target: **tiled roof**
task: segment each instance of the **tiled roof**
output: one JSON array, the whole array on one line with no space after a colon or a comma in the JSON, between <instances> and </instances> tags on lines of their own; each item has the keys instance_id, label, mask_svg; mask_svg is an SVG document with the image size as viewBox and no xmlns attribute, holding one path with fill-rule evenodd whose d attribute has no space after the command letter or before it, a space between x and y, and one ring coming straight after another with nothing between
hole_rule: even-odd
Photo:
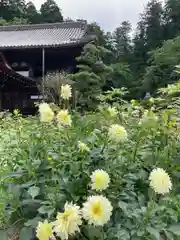
<instances>
[{"instance_id":1,"label":"tiled roof","mask_svg":"<svg viewBox=\"0 0 180 240\"><path fill-rule=\"evenodd\" d=\"M32 25L10 26L0 26L0 49L27 48L50 47L58 47L68 45L75 45L80 43L84 41L88 41L88 38L84 35L86 35L86 30L87 24L83 21L76 22L67 22L52 24L42 24Z\"/></svg>"}]
</instances>

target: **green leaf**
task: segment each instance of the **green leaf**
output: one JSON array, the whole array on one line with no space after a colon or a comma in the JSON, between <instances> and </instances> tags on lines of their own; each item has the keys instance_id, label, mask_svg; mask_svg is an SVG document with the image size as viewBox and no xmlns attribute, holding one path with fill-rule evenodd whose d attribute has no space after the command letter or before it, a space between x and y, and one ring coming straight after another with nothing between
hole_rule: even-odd
<instances>
[{"instance_id":1,"label":"green leaf","mask_svg":"<svg viewBox=\"0 0 180 240\"><path fill-rule=\"evenodd\" d=\"M3 240L8 240L8 238L7 234L5 230L0 230L0 239Z\"/></svg>"},{"instance_id":2,"label":"green leaf","mask_svg":"<svg viewBox=\"0 0 180 240\"><path fill-rule=\"evenodd\" d=\"M101 231L100 228L99 228L92 226L88 226L84 227L84 232L85 230L87 237L88 235L88 239L93 240L97 238L98 239L100 239L101 235Z\"/></svg>"},{"instance_id":3,"label":"green leaf","mask_svg":"<svg viewBox=\"0 0 180 240\"><path fill-rule=\"evenodd\" d=\"M173 237L173 233L166 231L164 231L166 236L168 240L172 240L174 236Z\"/></svg>"},{"instance_id":4,"label":"green leaf","mask_svg":"<svg viewBox=\"0 0 180 240\"><path fill-rule=\"evenodd\" d=\"M20 185L9 184L8 188L9 192L11 192L13 196L14 197L18 199L20 197L21 193Z\"/></svg>"},{"instance_id":5,"label":"green leaf","mask_svg":"<svg viewBox=\"0 0 180 240\"><path fill-rule=\"evenodd\" d=\"M173 233L174 235L179 236L180 236L180 225L172 225L169 229L169 231Z\"/></svg>"},{"instance_id":6,"label":"green leaf","mask_svg":"<svg viewBox=\"0 0 180 240\"><path fill-rule=\"evenodd\" d=\"M31 239L32 235L32 228L29 228L26 227L22 228L22 229L20 233L20 239L18 240L23 240L28 239L26 240Z\"/></svg>"},{"instance_id":7,"label":"green leaf","mask_svg":"<svg viewBox=\"0 0 180 240\"><path fill-rule=\"evenodd\" d=\"M33 199L37 196L39 195L40 189L39 187L33 186L29 188L28 192L31 196Z\"/></svg>"},{"instance_id":8,"label":"green leaf","mask_svg":"<svg viewBox=\"0 0 180 240\"><path fill-rule=\"evenodd\" d=\"M36 217L36 218L29 220L25 223L24 224L25 227L31 227L35 228L40 220L41 222L42 220L42 218L40 217Z\"/></svg>"},{"instance_id":9,"label":"green leaf","mask_svg":"<svg viewBox=\"0 0 180 240\"><path fill-rule=\"evenodd\" d=\"M49 218L54 212L55 210L56 209L51 207L51 206L42 205L44 206L41 206L38 210L39 213L42 214L47 214Z\"/></svg>"},{"instance_id":10,"label":"green leaf","mask_svg":"<svg viewBox=\"0 0 180 240\"><path fill-rule=\"evenodd\" d=\"M122 228L118 229L118 230L116 234L117 239L120 240L130 240L130 236L127 230Z\"/></svg>"},{"instance_id":11,"label":"green leaf","mask_svg":"<svg viewBox=\"0 0 180 240\"><path fill-rule=\"evenodd\" d=\"M27 174L27 172L23 171L21 172L13 172L5 176L0 179L2 181L7 180L9 178L17 177L17 178L21 177L25 174Z\"/></svg>"},{"instance_id":12,"label":"green leaf","mask_svg":"<svg viewBox=\"0 0 180 240\"><path fill-rule=\"evenodd\" d=\"M118 206L119 204L119 208L123 211L124 214L128 215L128 204L126 202L120 201L119 200Z\"/></svg>"},{"instance_id":13,"label":"green leaf","mask_svg":"<svg viewBox=\"0 0 180 240\"><path fill-rule=\"evenodd\" d=\"M158 230L149 226L146 228L146 229L148 233L156 239L159 240L160 239L160 235Z\"/></svg>"},{"instance_id":14,"label":"green leaf","mask_svg":"<svg viewBox=\"0 0 180 240\"><path fill-rule=\"evenodd\" d=\"M22 201L21 200L20 206L31 205L36 205L36 206L40 204L41 204L42 201L41 200L31 199L26 199Z\"/></svg>"}]
</instances>

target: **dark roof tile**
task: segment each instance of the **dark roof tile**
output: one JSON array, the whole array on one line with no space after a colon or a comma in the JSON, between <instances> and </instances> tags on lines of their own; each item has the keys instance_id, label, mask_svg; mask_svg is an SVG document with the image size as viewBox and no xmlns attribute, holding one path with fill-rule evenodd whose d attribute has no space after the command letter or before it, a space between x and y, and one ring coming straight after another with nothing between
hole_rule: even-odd
<instances>
[{"instance_id":1,"label":"dark roof tile","mask_svg":"<svg viewBox=\"0 0 180 240\"><path fill-rule=\"evenodd\" d=\"M58 47L66 45L72 45L80 43L84 40L88 42L88 38L86 36L86 27L87 25L85 21L80 21L76 22L67 22L51 24L24 25L16 26L0 26L0 49L15 48L27 48L48 47Z\"/></svg>"}]
</instances>

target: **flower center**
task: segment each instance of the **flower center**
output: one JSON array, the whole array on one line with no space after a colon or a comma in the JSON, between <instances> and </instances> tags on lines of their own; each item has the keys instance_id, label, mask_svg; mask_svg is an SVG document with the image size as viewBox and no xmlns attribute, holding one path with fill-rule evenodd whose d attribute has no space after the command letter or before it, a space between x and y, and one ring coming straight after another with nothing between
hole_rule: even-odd
<instances>
[{"instance_id":1,"label":"flower center","mask_svg":"<svg viewBox=\"0 0 180 240\"><path fill-rule=\"evenodd\" d=\"M65 211L62 218L63 218L63 219L66 223L68 220L68 219L72 213L71 211Z\"/></svg>"},{"instance_id":2,"label":"flower center","mask_svg":"<svg viewBox=\"0 0 180 240\"><path fill-rule=\"evenodd\" d=\"M97 185L101 185L103 182L102 176L99 174L97 174L96 179L96 183Z\"/></svg>"},{"instance_id":3,"label":"flower center","mask_svg":"<svg viewBox=\"0 0 180 240\"><path fill-rule=\"evenodd\" d=\"M62 116L62 121L67 121L67 117L69 117L65 114L63 115Z\"/></svg>"},{"instance_id":4,"label":"flower center","mask_svg":"<svg viewBox=\"0 0 180 240\"><path fill-rule=\"evenodd\" d=\"M98 202L94 204L92 208L93 214L96 216L101 216L102 214L102 210L101 206L99 202Z\"/></svg>"}]
</instances>

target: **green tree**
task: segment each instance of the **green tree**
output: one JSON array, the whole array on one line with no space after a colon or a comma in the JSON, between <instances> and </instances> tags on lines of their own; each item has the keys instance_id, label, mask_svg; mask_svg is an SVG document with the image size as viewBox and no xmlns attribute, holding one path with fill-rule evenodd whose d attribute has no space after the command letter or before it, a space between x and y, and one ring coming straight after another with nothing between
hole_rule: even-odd
<instances>
[{"instance_id":1,"label":"green tree","mask_svg":"<svg viewBox=\"0 0 180 240\"><path fill-rule=\"evenodd\" d=\"M146 66L147 66L148 54L149 51L153 50L158 47L161 46L163 38L163 26L162 17L163 11L162 6L160 2L156 0L151 0L147 5L145 9L144 13L142 13L140 17L140 21L138 22L137 27L133 41L134 45L133 56L134 54L133 61L133 67L134 71L138 73L138 78L140 72L140 76L144 71Z\"/></svg>"},{"instance_id":2,"label":"green tree","mask_svg":"<svg viewBox=\"0 0 180 240\"><path fill-rule=\"evenodd\" d=\"M35 24L39 23L40 21L40 14L38 13L36 8L34 4L30 1L30 3L29 1L26 5L26 17L30 23Z\"/></svg>"},{"instance_id":3,"label":"green tree","mask_svg":"<svg viewBox=\"0 0 180 240\"><path fill-rule=\"evenodd\" d=\"M1 0L0 9L1 19L7 20L9 12L9 1L7 0Z\"/></svg>"},{"instance_id":4,"label":"green tree","mask_svg":"<svg viewBox=\"0 0 180 240\"><path fill-rule=\"evenodd\" d=\"M43 23L47 23L62 22L63 20L63 16L62 16L60 8L58 6L54 0L47 0L46 2L42 4L40 10L41 16L41 20Z\"/></svg>"},{"instance_id":5,"label":"green tree","mask_svg":"<svg viewBox=\"0 0 180 240\"><path fill-rule=\"evenodd\" d=\"M95 35L97 39L96 40L96 41L98 45L103 47L110 51L106 51L106 53L103 58L104 63L109 64L116 62L115 51L116 53L114 46L115 45L113 41L114 41L111 33L110 32L106 33L102 30L100 26L95 22L88 24L87 30L87 34L91 35Z\"/></svg>"},{"instance_id":6,"label":"green tree","mask_svg":"<svg viewBox=\"0 0 180 240\"><path fill-rule=\"evenodd\" d=\"M137 26L136 32L133 41L133 54L132 58L131 67L133 71L137 78L140 78L144 72L144 70L146 66L148 57L146 45L145 30L145 26L142 21L140 21Z\"/></svg>"},{"instance_id":7,"label":"green tree","mask_svg":"<svg viewBox=\"0 0 180 240\"><path fill-rule=\"evenodd\" d=\"M137 27L133 41L133 53L130 66L134 74L134 78L135 80L132 85L133 85L132 92L134 92L135 96L139 97L141 94L142 86L141 88L142 80L146 70L146 68L148 65L149 53L153 50L162 45L163 37L163 18L162 20L163 13L163 9L161 3L157 0L151 0L147 5L144 11L140 16L140 20L137 25Z\"/></svg>"},{"instance_id":8,"label":"green tree","mask_svg":"<svg viewBox=\"0 0 180 240\"><path fill-rule=\"evenodd\" d=\"M142 89L143 91L147 91L153 93L155 93L158 88L165 87L166 85L174 82L177 81L177 75L175 71L174 70L175 66L179 64L180 62L180 36L176 38L165 42L164 43L162 47L155 50L151 53L151 57L149 61L149 65L146 70L146 73L143 80L143 85Z\"/></svg>"},{"instance_id":9,"label":"green tree","mask_svg":"<svg viewBox=\"0 0 180 240\"><path fill-rule=\"evenodd\" d=\"M11 18L11 19L18 18L25 18L26 5L25 0L9 0L9 10Z\"/></svg>"},{"instance_id":10,"label":"green tree","mask_svg":"<svg viewBox=\"0 0 180 240\"><path fill-rule=\"evenodd\" d=\"M116 56L119 61L129 62L129 61L131 54L132 47L131 46L131 40L130 33L132 29L131 28L131 24L127 21L125 21L121 23L120 27L116 28L113 34L114 41L115 45L116 52Z\"/></svg>"},{"instance_id":11,"label":"green tree","mask_svg":"<svg viewBox=\"0 0 180 240\"><path fill-rule=\"evenodd\" d=\"M144 19L144 23L146 27L146 46L148 51L152 50L160 46L162 42L163 36L163 24L162 20L163 14L163 10L161 2L158 0L151 0L147 5L146 9L145 14L143 17Z\"/></svg>"},{"instance_id":12,"label":"green tree","mask_svg":"<svg viewBox=\"0 0 180 240\"><path fill-rule=\"evenodd\" d=\"M108 78L107 82L110 87L117 88L121 88L123 87L128 88L130 87L133 80L133 76L131 71L128 65L120 62L116 63L111 65L112 71L110 78Z\"/></svg>"},{"instance_id":13,"label":"green tree","mask_svg":"<svg viewBox=\"0 0 180 240\"><path fill-rule=\"evenodd\" d=\"M166 0L165 3L165 11L164 16L165 20L164 33L164 39L168 39L173 38L180 34L180 1L178 0Z\"/></svg>"},{"instance_id":14,"label":"green tree","mask_svg":"<svg viewBox=\"0 0 180 240\"><path fill-rule=\"evenodd\" d=\"M19 18L24 18L25 10L25 5L26 7L25 0L2 0L1 2L0 9L1 17L6 20L9 21L10 21L16 17Z\"/></svg>"},{"instance_id":15,"label":"green tree","mask_svg":"<svg viewBox=\"0 0 180 240\"><path fill-rule=\"evenodd\" d=\"M97 41L99 45L101 45L105 46L106 43L105 34L104 32L99 25L95 22L91 23L89 23L88 26L87 30L87 34L94 35L97 37Z\"/></svg>"},{"instance_id":16,"label":"green tree","mask_svg":"<svg viewBox=\"0 0 180 240\"><path fill-rule=\"evenodd\" d=\"M82 53L80 57L77 58L78 64L79 62L78 69L79 69L78 73L74 74L72 77L75 82L76 82L77 89L79 92L78 104L84 109L94 109L97 103L97 98L102 92L102 90L105 85L107 79L112 69L106 65L105 65L103 61L103 57L106 55L108 50L103 47L98 45L94 43L90 43L86 45L85 46Z\"/></svg>"}]
</instances>

